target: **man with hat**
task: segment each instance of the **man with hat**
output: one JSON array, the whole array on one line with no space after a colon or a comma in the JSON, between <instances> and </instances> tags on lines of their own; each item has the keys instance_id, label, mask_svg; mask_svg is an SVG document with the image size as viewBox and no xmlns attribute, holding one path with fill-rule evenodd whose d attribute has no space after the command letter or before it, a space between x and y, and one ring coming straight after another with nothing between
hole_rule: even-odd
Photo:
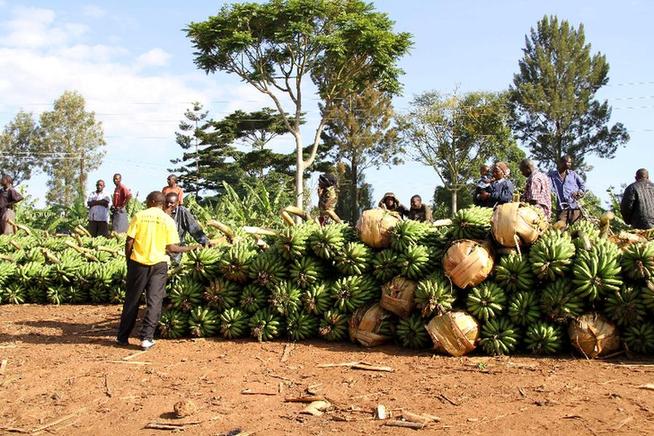
<instances>
[{"instance_id":1,"label":"man with hat","mask_svg":"<svg viewBox=\"0 0 654 436\"><path fill-rule=\"evenodd\" d=\"M393 192L387 192L379 202L378 207L397 213L401 217L405 216L408 211L406 207L402 205Z\"/></svg>"},{"instance_id":2,"label":"man with hat","mask_svg":"<svg viewBox=\"0 0 654 436\"><path fill-rule=\"evenodd\" d=\"M328 173L324 173L319 176L318 187L318 196L319 218L320 225L330 224L332 222L340 223L342 221L335 212L335 208L338 201L337 180L333 174Z\"/></svg>"}]
</instances>

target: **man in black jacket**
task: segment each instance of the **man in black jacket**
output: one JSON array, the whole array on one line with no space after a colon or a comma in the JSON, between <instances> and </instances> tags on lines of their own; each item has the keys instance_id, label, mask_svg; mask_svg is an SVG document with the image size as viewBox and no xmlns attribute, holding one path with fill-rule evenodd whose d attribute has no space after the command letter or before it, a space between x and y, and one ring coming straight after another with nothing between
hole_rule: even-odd
<instances>
[{"instance_id":1,"label":"man in black jacket","mask_svg":"<svg viewBox=\"0 0 654 436\"><path fill-rule=\"evenodd\" d=\"M623 195L621 203L621 211L624 221L628 224L637 229L649 229L654 228L654 185L649 179L648 171L642 167L636 173L636 181L627 187Z\"/></svg>"},{"instance_id":2,"label":"man in black jacket","mask_svg":"<svg viewBox=\"0 0 654 436\"><path fill-rule=\"evenodd\" d=\"M176 225L180 240L180 245L184 245L185 238L187 233L191 235L198 243L206 246L210 244L210 242L208 238L193 215L184 207L179 204L177 192L170 192L165 196L166 200L165 211L172 217ZM181 254L172 254L171 260L178 265L181 259Z\"/></svg>"}]
</instances>

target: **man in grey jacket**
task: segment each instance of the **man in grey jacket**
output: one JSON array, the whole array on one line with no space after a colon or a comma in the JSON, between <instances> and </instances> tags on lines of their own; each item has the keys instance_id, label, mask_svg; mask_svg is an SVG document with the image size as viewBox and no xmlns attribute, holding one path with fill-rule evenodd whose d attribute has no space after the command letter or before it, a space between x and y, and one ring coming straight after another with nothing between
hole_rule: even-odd
<instances>
[{"instance_id":1,"label":"man in grey jacket","mask_svg":"<svg viewBox=\"0 0 654 436\"><path fill-rule=\"evenodd\" d=\"M635 177L636 181L627 187L623 195L621 203L621 211L624 221L628 224L637 229L649 229L654 228L654 184L650 181L647 169L641 168L636 173Z\"/></svg>"},{"instance_id":2,"label":"man in grey jacket","mask_svg":"<svg viewBox=\"0 0 654 436\"><path fill-rule=\"evenodd\" d=\"M195 218L189 210L179 204L179 199L176 192L169 192L165 197L165 211L174 219L180 239L180 245L184 245L185 238L188 232L196 242L205 246L210 245L210 241ZM171 255L171 260L178 265L181 260L181 253Z\"/></svg>"}]
</instances>

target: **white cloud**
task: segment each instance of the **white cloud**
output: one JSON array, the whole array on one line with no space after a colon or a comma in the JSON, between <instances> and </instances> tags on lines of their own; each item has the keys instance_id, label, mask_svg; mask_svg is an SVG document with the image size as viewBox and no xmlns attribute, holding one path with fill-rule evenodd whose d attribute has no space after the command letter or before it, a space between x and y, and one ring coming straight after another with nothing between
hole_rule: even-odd
<instances>
[{"instance_id":1,"label":"white cloud","mask_svg":"<svg viewBox=\"0 0 654 436\"><path fill-rule=\"evenodd\" d=\"M105 17L107 13L105 9L104 9L99 6L92 4L88 4L90 5L85 5L82 9L82 13L86 16L93 18L100 18Z\"/></svg>"},{"instance_id":2,"label":"white cloud","mask_svg":"<svg viewBox=\"0 0 654 436\"><path fill-rule=\"evenodd\" d=\"M163 66L167 65L171 57L169 53L164 50L160 48L154 48L144 53L139 56L136 61L136 66L139 68L152 67L159 66Z\"/></svg>"},{"instance_id":3,"label":"white cloud","mask_svg":"<svg viewBox=\"0 0 654 436\"><path fill-rule=\"evenodd\" d=\"M89 30L87 25L76 23L67 23L55 24L56 15L53 10L40 8L26 7L18 7L13 9L12 14L12 18L2 24L2 29L7 31L0 39L0 45L15 47L42 48L64 45L81 36Z\"/></svg>"}]
</instances>

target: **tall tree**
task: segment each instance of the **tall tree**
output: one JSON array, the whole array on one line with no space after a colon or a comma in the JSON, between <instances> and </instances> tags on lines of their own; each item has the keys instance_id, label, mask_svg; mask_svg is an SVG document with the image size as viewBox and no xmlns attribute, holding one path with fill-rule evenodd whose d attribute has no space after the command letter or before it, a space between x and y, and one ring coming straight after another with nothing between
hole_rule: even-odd
<instances>
[{"instance_id":1,"label":"tall tree","mask_svg":"<svg viewBox=\"0 0 654 436\"><path fill-rule=\"evenodd\" d=\"M0 135L0 169L2 173L11 176L15 185L29 179L32 175L42 164L42 160L43 156L40 152L38 137L38 127L31 113L20 111L5 127L3 131Z\"/></svg>"},{"instance_id":2,"label":"tall tree","mask_svg":"<svg viewBox=\"0 0 654 436\"><path fill-rule=\"evenodd\" d=\"M511 155L514 159L525 154L516 145L507 122L506 100L503 94L479 92L468 93L460 96L455 92L449 95L443 95L434 91L428 91L414 98L407 114L398 117L398 124L403 142L411 158L417 162L430 166L435 170L445 188L451 192L451 210L454 214L458 208L458 193L479 176L479 168L482 164L502 160Z\"/></svg>"},{"instance_id":3,"label":"tall tree","mask_svg":"<svg viewBox=\"0 0 654 436\"><path fill-rule=\"evenodd\" d=\"M350 166L344 162L338 162L335 167L335 172L337 177L339 188L338 200L335 210L336 214L344 221L352 223L356 223L362 210L370 209L373 205L372 188L370 184L366 182L364 173L360 173L356 180L357 185L354 190L351 184L355 182L351 172ZM352 208L356 203L357 209Z\"/></svg>"},{"instance_id":4,"label":"tall tree","mask_svg":"<svg viewBox=\"0 0 654 436\"><path fill-rule=\"evenodd\" d=\"M102 122L96 121L94 112L86 111L84 98L78 93L74 91L67 91L56 100L52 111L43 112L40 117L40 141L45 152L48 156L45 160L44 170L50 177L48 184L49 189L46 195L46 199L49 204L68 206L72 204L76 197L84 197L87 177L89 172L96 169L100 166L105 152L103 148L105 144Z\"/></svg>"},{"instance_id":5,"label":"tall tree","mask_svg":"<svg viewBox=\"0 0 654 436\"><path fill-rule=\"evenodd\" d=\"M179 131L175 132L176 142L184 151L182 158L170 160L172 164L179 164L179 166L168 170L177 174L179 180L186 192L198 194L201 188L201 183L203 172L200 167L200 151L205 148L205 144L204 139L207 134L206 130L208 125L205 121L209 111L204 111L202 103L196 102L192 102L191 107L184 112L184 118L178 125Z\"/></svg>"},{"instance_id":6,"label":"tall tree","mask_svg":"<svg viewBox=\"0 0 654 436\"><path fill-rule=\"evenodd\" d=\"M595 99L596 91L608 82L609 65L604 55L597 53L591 56L591 45L586 43L583 24L576 29L565 20L544 16L525 38L523 57L519 62L519 73L514 75L513 85L510 89L510 102L512 110L513 128L517 136L529 149L533 157L545 165L554 166L561 156L568 154L572 156L577 167L582 170L589 168L585 162L586 157L592 154L612 159L618 146L629 141L629 135L621 122L608 127L612 111L606 100L602 102Z\"/></svg>"},{"instance_id":7,"label":"tall tree","mask_svg":"<svg viewBox=\"0 0 654 436\"><path fill-rule=\"evenodd\" d=\"M356 222L361 210L359 190L362 186L367 189L367 185L362 181L364 172L371 167L379 168L383 165L395 165L402 162L398 155L401 151L401 147L397 139L397 130L391 127L394 115L391 96L378 90L375 86L368 84L361 94L350 95L326 114L327 124L322 136L324 142L329 145L332 150L331 154L336 161L346 163L350 179L345 185L340 187L341 198L350 202L349 204L341 203L341 207L349 208L347 215L349 222ZM351 190L344 196L345 189Z\"/></svg>"},{"instance_id":8,"label":"tall tree","mask_svg":"<svg viewBox=\"0 0 654 436\"><path fill-rule=\"evenodd\" d=\"M306 154L301 129L302 116L305 106L307 85L313 83L317 89L317 94L327 112L345 96L362 89L365 83L378 83L380 90L393 94L400 91L399 75L401 71L396 65L399 58L407 52L411 44L409 33L392 33L393 23L386 14L375 12L372 5L360 0L271 0L263 4L251 2L226 5L217 14L202 22L190 23L186 31L195 49L195 64L207 73L220 71L235 75L271 99L295 141L295 179L296 205L302 208L304 173L313 163L318 152L321 134L326 122L324 114L316 126Z\"/></svg>"}]
</instances>

